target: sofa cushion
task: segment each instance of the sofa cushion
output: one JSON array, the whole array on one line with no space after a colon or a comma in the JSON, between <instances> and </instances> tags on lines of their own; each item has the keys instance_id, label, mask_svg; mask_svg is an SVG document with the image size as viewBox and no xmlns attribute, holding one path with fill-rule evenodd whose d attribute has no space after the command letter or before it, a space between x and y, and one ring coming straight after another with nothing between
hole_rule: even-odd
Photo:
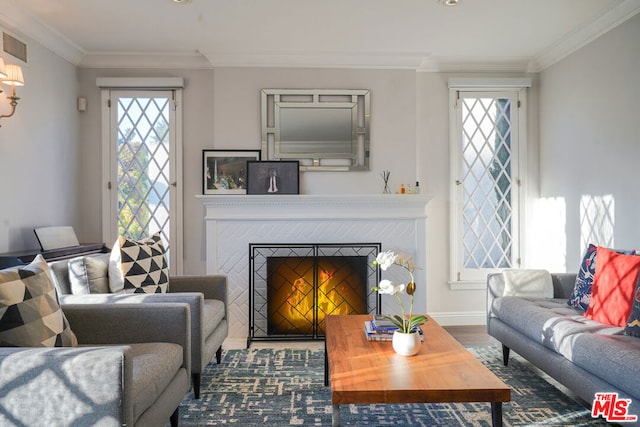
<instances>
[{"instance_id":1,"label":"sofa cushion","mask_svg":"<svg viewBox=\"0 0 640 427\"><path fill-rule=\"evenodd\" d=\"M584 255L577 275L573 292L567 303L570 306L579 308L586 312L591 299L591 291L596 268L597 246L593 244L589 244ZM636 250L614 250L620 254L636 255Z\"/></svg>"},{"instance_id":2,"label":"sofa cushion","mask_svg":"<svg viewBox=\"0 0 640 427\"><path fill-rule=\"evenodd\" d=\"M166 259L166 253L159 231L147 239L137 241L120 236L112 248L109 264L109 285L112 292L141 293L163 293L167 291L168 281L168 265Z\"/></svg>"},{"instance_id":3,"label":"sofa cushion","mask_svg":"<svg viewBox=\"0 0 640 427\"><path fill-rule=\"evenodd\" d=\"M624 326L631 313L634 289L637 281L640 269L640 256L620 254L602 247L597 247L598 266L593 280L591 301L587 310L584 315L593 320L616 326Z\"/></svg>"},{"instance_id":4,"label":"sofa cushion","mask_svg":"<svg viewBox=\"0 0 640 427\"><path fill-rule=\"evenodd\" d=\"M624 334L640 338L640 278L639 278L635 288L634 293L633 306L631 314L627 320L624 330Z\"/></svg>"},{"instance_id":5,"label":"sofa cushion","mask_svg":"<svg viewBox=\"0 0 640 427\"><path fill-rule=\"evenodd\" d=\"M77 295L81 294L100 293L110 293L108 271L110 254L107 253L94 256L82 256L74 258L68 261L68 272L71 292Z\"/></svg>"},{"instance_id":6,"label":"sofa cushion","mask_svg":"<svg viewBox=\"0 0 640 427\"><path fill-rule=\"evenodd\" d=\"M584 332L595 333L608 335L622 332L622 328L610 326L585 318L578 309L567 307L565 299L528 299L517 297L501 297L493 301L492 313L503 322L507 324L533 341L570 358L570 345L572 336Z\"/></svg>"},{"instance_id":7,"label":"sofa cushion","mask_svg":"<svg viewBox=\"0 0 640 427\"><path fill-rule=\"evenodd\" d=\"M0 346L31 347L52 347L77 346L77 340L75 335L71 330L68 322L59 305L56 291L48 271L48 266L42 255L37 255L33 262L26 266L21 266L0 271Z\"/></svg>"},{"instance_id":8,"label":"sofa cushion","mask_svg":"<svg viewBox=\"0 0 640 427\"><path fill-rule=\"evenodd\" d=\"M165 390L183 364L183 350L180 345L171 343L137 343L130 345L134 356L133 371L134 382L132 392L134 419L138 419L141 414L155 402L161 392Z\"/></svg>"}]
</instances>

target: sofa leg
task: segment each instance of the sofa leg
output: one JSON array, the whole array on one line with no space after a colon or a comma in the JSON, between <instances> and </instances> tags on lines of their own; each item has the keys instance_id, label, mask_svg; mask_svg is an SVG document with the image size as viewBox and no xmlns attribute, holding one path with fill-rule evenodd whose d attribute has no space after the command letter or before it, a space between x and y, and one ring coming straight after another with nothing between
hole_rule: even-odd
<instances>
[{"instance_id":1,"label":"sofa leg","mask_svg":"<svg viewBox=\"0 0 640 427\"><path fill-rule=\"evenodd\" d=\"M216 360L217 364L219 364L221 363L222 351L222 347L219 347L217 351L216 352Z\"/></svg>"},{"instance_id":2,"label":"sofa leg","mask_svg":"<svg viewBox=\"0 0 640 427\"><path fill-rule=\"evenodd\" d=\"M503 360L503 364L504 366L508 366L509 357L510 353L510 348L503 344L502 345Z\"/></svg>"},{"instance_id":3,"label":"sofa leg","mask_svg":"<svg viewBox=\"0 0 640 427\"><path fill-rule=\"evenodd\" d=\"M170 418L170 425L173 427L178 427L179 415L179 406L173 413Z\"/></svg>"},{"instance_id":4,"label":"sofa leg","mask_svg":"<svg viewBox=\"0 0 640 427\"><path fill-rule=\"evenodd\" d=\"M192 382L194 394L195 399L199 399L200 397L201 374L194 373L193 375L192 373Z\"/></svg>"}]
</instances>

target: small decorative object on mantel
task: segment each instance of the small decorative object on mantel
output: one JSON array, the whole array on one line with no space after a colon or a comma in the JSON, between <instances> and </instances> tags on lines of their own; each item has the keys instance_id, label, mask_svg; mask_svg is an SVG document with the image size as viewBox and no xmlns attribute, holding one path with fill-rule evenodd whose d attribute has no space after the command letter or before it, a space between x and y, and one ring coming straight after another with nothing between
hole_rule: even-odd
<instances>
[{"instance_id":1,"label":"small decorative object on mantel","mask_svg":"<svg viewBox=\"0 0 640 427\"><path fill-rule=\"evenodd\" d=\"M372 289L381 294L387 294L395 296L401 308L401 315L384 316L391 324L397 328L394 332L392 340L392 344L395 352L401 355L410 356L417 354L420 348L421 340L419 332L420 326L428 320L426 316L413 314L414 297L416 286L413 274L416 268L412 257L407 256L403 254L395 254L392 250L379 253L373 264L379 266L384 272L393 265L398 266L406 270L409 274L409 281L405 284L396 284L387 279L381 280L378 286ZM404 305L400 295L404 292L411 296L411 301L409 311L405 311Z\"/></svg>"},{"instance_id":2,"label":"small decorative object on mantel","mask_svg":"<svg viewBox=\"0 0 640 427\"><path fill-rule=\"evenodd\" d=\"M381 173L381 174L384 184L383 194L390 194L391 192L389 188L389 184L388 183L390 175L390 171L388 170L383 170Z\"/></svg>"}]
</instances>

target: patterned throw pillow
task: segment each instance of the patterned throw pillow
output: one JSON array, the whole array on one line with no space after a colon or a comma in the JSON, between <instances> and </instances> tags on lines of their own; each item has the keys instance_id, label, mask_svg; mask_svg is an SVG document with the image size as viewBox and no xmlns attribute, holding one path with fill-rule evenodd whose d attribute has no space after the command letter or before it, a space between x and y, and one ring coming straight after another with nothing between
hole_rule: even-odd
<instances>
[{"instance_id":1,"label":"patterned throw pillow","mask_svg":"<svg viewBox=\"0 0 640 427\"><path fill-rule=\"evenodd\" d=\"M632 312L627 321L624 331L624 335L634 336L640 338L640 278L637 283L634 291L633 304Z\"/></svg>"},{"instance_id":2,"label":"patterned throw pillow","mask_svg":"<svg viewBox=\"0 0 640 427\"><path fill-rule=\"evenodd\" d=\"M167 291L168 283L168 265L166 259L166 253L159 231L149 238L139 241L128 239L120 236L112 249L109 262L109 287L113 293L123 292L128 293L163 293Z\"/></svg>"},{"instance_id":3,"label":"patterned throw pillow","mask_svg":"<svg viewBox=\"0 0 640 427\"><path fill-rule=\"evenodd\" d=\"M596 269L596 261L597 245L589 244L583 257L576 279L574 289L570 298L566 303L570 306L582 309L583 311L587 311L591 298L591 290ZM635 255L637 251L633 250L616 250L619 254Z\"/></svg>"},{"instance_id":4,"label":"patterned throw pillow","mask_svg":"<svg viewBox=\"0 0 640 427\"><path fill-rule=\"evenodd\" d=\"M48 265L42 256L38 255L31 264L0 271L0 346L9 347L53 347L78 346L77 338L70 328L67 320L59 305L56 291L48 271Z\"/></svg>"}]
</instances>

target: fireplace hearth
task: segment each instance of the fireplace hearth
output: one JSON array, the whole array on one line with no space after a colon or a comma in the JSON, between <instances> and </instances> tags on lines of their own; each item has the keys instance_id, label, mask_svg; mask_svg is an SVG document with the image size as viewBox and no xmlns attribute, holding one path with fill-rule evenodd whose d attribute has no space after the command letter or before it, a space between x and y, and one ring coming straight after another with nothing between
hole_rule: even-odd
<instances>
[{"instance_id":1,"label":"fireplace hearth","mask_svg":"<svg viewBox=\"0 0 640 427\"><path fill-rule=\"evenodd\" d=\"M249 344L252 340L322 339L324 335L324 320L327 315L339 315L379 313L380 301L379 295L370 289L379 282L379 270L371 265L381 248L379 243L369 244L250 244L250 255L251 287Z\"/></svg>"}]
</instances>

